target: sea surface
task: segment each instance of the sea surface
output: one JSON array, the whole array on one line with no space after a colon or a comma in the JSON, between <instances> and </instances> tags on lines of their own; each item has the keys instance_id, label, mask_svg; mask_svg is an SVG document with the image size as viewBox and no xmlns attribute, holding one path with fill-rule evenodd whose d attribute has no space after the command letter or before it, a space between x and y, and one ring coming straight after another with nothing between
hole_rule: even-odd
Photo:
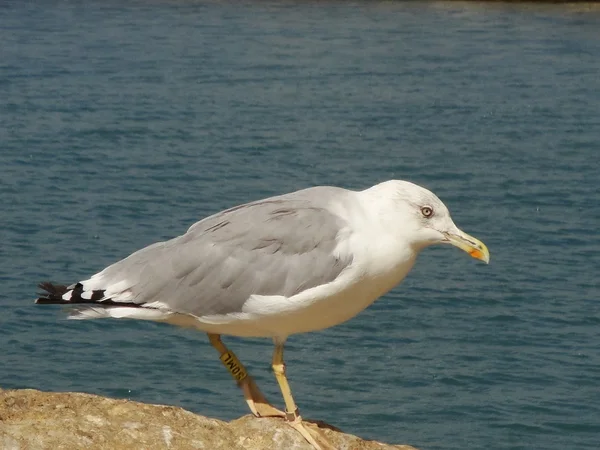
<instances>
[{"instance_id":1,"label":"sea surface","mask_svg":"<svg viewBox=\"0 0 600 450\"><path fill-rule=\"evenodd\" d=\"M507 449L598 450L600 439L600 10L587 6L433 2L247 1L1 1L0 11L0 387L87 392L181 407L227 420L247 413L244 399L201 332L141 321L68 321L59 307L34 306L38 281L78 282L145 245L181 234L196 220L232 205L323 183L358 190L390 178L408 179L433 189L448 205L458 226L488 244L492 262L487 266L450 247L425 249L405 282L348 323L321 332L290 337L285 356L294 394L304 416L324 420L360 437L413 445L424 450ZM270 367L272 345L270 340L225 338L273 402L283 404Z\"/></svg>"}]
</instances>

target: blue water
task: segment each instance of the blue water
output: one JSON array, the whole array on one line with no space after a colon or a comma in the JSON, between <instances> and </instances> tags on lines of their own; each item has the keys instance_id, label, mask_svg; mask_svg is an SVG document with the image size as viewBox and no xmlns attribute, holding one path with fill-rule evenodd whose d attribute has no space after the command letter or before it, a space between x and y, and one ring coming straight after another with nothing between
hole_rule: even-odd
<instances>
[{"instance_id":1,"label":"blue water","mask_svg":"<svg viewBox=\"0 0 600 450\"><path fill-rule=\"evenodd\" d=\"M352 321L329 330L289 338L286 356L292 387L304 416L327 421L359 436L431 449L597 449L600 445L600 54L600 9L559 5L520 5L431 2L120 2L91 0L87 2L1 2L0 15L0 387L88 392L179 406L227 420L247 413L244 401L202 333L153 323L129 321L66 321L58 308L33 306L38 281L72 282L85 278L142 246L180 234L197 219L235 204L322 183L360 189L389 178L409 179L433 189L448 205L458 226L487 243L493 259L488 267L449 247L427 249L405 282ZM272 346L267 339L227 339L270 398L282 404L269 366Z\"/></svg>"}]
</instances>

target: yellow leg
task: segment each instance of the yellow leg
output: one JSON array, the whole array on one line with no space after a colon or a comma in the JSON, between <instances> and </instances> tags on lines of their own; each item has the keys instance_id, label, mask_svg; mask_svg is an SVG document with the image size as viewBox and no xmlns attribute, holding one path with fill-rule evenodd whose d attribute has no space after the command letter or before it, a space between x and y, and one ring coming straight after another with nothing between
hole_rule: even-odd
<instances>
[{"instance_id":1,"label":"yellow leg","mask_svg":"<svg viewBox=\"0 0 600 450\"><path fill-rule=\"evenodd\" d=\"M257 417L285 417L285 413L274 407L269 403L236 355L225 346L221 340L220 335L208 333L210 344L219 352L221 361L236 381L242 390L246 401L253 414Z\"/></svg>"},{"instance_id":2,"label":"yellow leg","mask_svg":"<svg viewBox=\"0 0 600 450\"><path fill-rule=\"evenodd\" d=\"M317 450L335 450L319 433L305 426L299 413L299 410L294 401L288 381L286 376L285 365L283 358L283 343L276 342L272 360L272 367L276 378L280 387L286 406L286 415L285 413L286 422L295 429Z\"/></svg>"}]
</instances>

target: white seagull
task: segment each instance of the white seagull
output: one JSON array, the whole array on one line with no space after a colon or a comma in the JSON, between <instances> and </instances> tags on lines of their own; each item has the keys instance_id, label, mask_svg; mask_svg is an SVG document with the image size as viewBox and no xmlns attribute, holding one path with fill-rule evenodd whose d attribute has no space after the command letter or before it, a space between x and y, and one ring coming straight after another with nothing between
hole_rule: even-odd
<instances>
[{"instance_id":1,"label":"white seagull","mask_svg":"<svg viewBox=\"0 0 600 450\"><path fill-rule=\"evenodd\" d=\"M192 225L184 235L145 247L87 279L66 287L46 282L39 285L45 291L35 303L76 305L69 319L122 318L149 320L196 328L207 333L221 360L242 389L247 403L255 417L281 416L307 439L315 449L332 448L315 430L304 425L287 381L283 356L284 344L289 335L326 329L351 319L403 280L412 267L420 251L431 244L451 244L488 264L489 254L487 247L480 241L457 228L441 200L430 191L407 181L390 180L361 191L324 186L310 188L237 206L210 216ZM268 402L235 354L224 345L220 338L221 334L245 337L270 337L275 343L272 367L284 398L286 409L283 413Z\"/></svg>"}]
</instances>

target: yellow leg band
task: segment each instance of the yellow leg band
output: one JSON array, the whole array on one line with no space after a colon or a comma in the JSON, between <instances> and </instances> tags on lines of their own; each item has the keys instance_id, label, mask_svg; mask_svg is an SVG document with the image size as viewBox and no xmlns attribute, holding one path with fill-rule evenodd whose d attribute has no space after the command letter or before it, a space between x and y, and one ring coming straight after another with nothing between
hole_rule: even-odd
<instances>
[{"instance_id":1,"label":"yellow leg band","mask_svg":"<svg viewBox=\"0 0 600 450\"><path fill-rule=\"evenodd\" d=\"M243 365L235 355L233 352L228 351L220 355L220 359L223 364L237 382L240 382L245 379L248 375Z\"/></svg>"}]
</instances>

